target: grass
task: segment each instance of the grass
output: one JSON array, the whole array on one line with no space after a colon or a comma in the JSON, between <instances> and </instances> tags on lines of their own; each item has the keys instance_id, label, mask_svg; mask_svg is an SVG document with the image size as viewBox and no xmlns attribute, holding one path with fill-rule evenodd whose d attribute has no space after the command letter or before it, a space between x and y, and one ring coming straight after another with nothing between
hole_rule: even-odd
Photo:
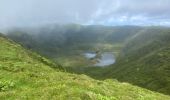
<instances>
[{"instance_id":1,"label":"grass","mask_svg":"<svg viewBox=\"0 0 170 100\"><path fill-rule=\"evenodd\" d=\"M116 80L107 79L103 81L95 80L85 75L81 75L73 74L61 71L61 67L54 64L49 60L34 53L23 48L19 45L11 41L6 38L0 37L0 100L50 100L88 100L143 100L169 100L170 97L159 93L154 92L125 83L121 83Z\"/></svg>"},{"instance_id":2,"label":"grass","mask_svg":"<svg viewBox=\"0 0 170 100\"><path fill-rule=\"evenodd\" d=\"M107 72L110 77L118 79L119 81L128 82L148 89L170 95L170 74L169 76L170 70L170 30L166 28L161 28L155 27L157 28L152 28L145 31L129 41L123 49L121 54L117 60L117 63L111 67L110 66L110 71Z\"/></svg>"}]
</instances>

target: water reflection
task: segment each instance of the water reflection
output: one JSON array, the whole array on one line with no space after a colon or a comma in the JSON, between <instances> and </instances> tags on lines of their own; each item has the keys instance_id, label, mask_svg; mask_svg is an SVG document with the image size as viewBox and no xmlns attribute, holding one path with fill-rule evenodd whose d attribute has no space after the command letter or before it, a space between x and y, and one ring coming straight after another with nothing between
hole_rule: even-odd
<instances>
[{"instance_id":1,"label":"water reflection","mask_svg":"<svg viewBox=\"0 0 170 100\"><path fill-rule=\"evenodd\" d=\"M114 56L113 53L109 52L107 52L100 54L100 57L95 57L98 55L94 52L87 52L83 54L85 55L84 56L88 59L92 59L92 58L96 59L96 64L95 62L94 66L100 66L101 67L110 65L115 63L115 61L116 61Z\"/></svg>"}]
</instances>

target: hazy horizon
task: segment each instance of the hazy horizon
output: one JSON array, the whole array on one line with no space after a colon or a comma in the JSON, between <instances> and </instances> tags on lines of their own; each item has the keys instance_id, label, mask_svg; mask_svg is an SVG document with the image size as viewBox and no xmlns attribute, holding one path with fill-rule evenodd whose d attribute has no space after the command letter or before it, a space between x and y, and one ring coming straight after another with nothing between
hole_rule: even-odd
<instances>
[{"instance_id":1,"label":"hazy horizon","mask_svg":"<svg viewBox=\"0 0 170 100\"><path fill-rule=\"evenodd\" d=\"M1 0L0 3L0 13L1 11L0 18L1 16L0 23L0 29L3 29L11 27L21 27L36 26L48 24L65 24L74 23L84 25L95 25L116 26L132 25L139 26L170 26L170 1L168 0L144 0L140 1L134 0L85 0L87 1L81 0L47 0L49 1L43 0L12 0L14 1L8 0Z\"/></svg>"}]
</instances>

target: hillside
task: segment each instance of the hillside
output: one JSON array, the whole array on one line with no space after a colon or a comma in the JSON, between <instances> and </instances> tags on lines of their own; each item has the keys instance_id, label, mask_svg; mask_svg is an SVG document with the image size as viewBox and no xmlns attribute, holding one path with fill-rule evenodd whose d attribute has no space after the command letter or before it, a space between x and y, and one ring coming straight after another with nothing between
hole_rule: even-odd
<instances>
[{"instance_id":1,"label":"hillside","mask_svg":"<svg viewBox=\"0 0 170 100\"><path fill-rule=\"evenodd\" d=\"M85 75L79 75L67 73L59 70L59 67L48 60L34 53L23 48L19 45L8 39L1 36L0 37L0 93L0 99L3 100L42 100L40 99L46 100L50 100L48 99L55 100L57 99L62 100L69 100L67 99L76 100L126 100L154 100L169 100L170 97L159 93L152 92L148 90L133 86L127 83L121 83L115 80L109 80L101 81L95 80Z\"/></svg>"},{"instance_id":2,"label":"hillside","mask_svg":"<svg viewBox=\"0 0 170 100\"><path fill-rule=\"evenodd\" d=\"M121 81L128 82L152 90L160 92L167 94L170 94L170 44L170 29L165 27L149 27L151 28L147 28L141 32L129 39L122 51L121 54L117 60L117 63L111 67L111 71L107 72L109 74L108 75Z\"/></svg>"}]
</instances>

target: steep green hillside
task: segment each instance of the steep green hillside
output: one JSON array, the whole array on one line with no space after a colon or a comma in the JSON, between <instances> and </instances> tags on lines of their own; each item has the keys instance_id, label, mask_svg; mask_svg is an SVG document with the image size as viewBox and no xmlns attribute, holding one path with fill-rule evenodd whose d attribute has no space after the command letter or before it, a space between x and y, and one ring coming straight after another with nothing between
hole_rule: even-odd
<instances>
[{"instance_id":1,"label":"steep green hillside","mask_svg":"<svg viewBox=\"0 0 170 100\"><path fill-rule=\"evenodd\" d=\"M115 80L109 80L101 81L95 80L84 75L79 75L66 73L59 70L59 67L54 64L48 60L36 54L24 49L19 45L13 42L6 38L0 36L0 99L3 100L50 100L88 100L143 100L169 100L170 97L159 93L155 93L148 90L133 86L127 83L121 83Z\"/></svg>"},{"instance_id":2,"label":"steep green hillside","mask_svg":"<svg viewBox=\"0 0 170 100\"><path fill-rule=\"evenodd\" d=\"M130 82L130 83L156 91L158 91L166 94L170 94L170 29L165 27L149 27L151 28L147 28L140 33L139 33L131 38L123 49L121 54L116 64L112 67L110 72L106 72L111 76L114 78L116 78L121 81Z\"/></svg>"}]
</instances>

